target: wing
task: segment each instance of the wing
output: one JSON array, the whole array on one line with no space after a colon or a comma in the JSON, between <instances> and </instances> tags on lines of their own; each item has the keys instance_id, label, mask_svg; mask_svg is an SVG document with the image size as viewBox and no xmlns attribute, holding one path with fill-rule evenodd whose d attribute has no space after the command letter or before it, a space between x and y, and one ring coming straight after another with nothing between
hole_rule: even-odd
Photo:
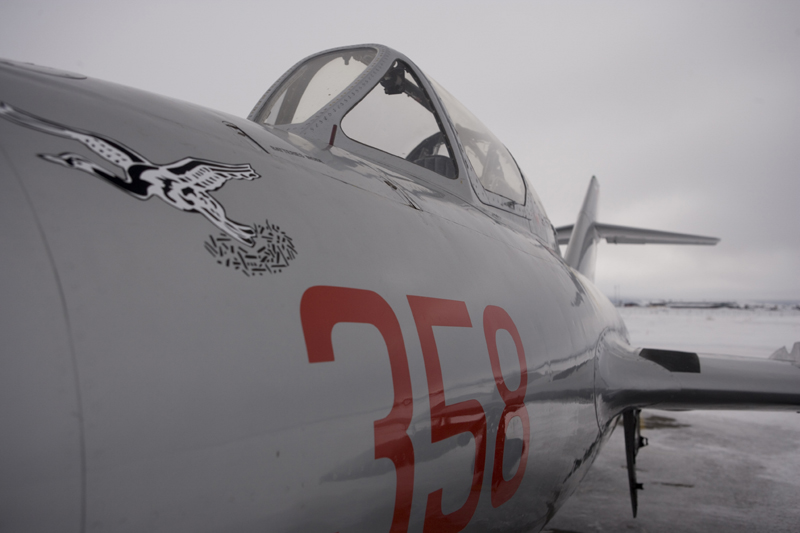
<instances>
[{"instance_id":1,"label":"wing","mask_svg":"<svg viewBox=\"0 0 800 533\"><path fill-rule=\"evenodd\" d=\"M800 360L793 357L762 359L724 355L632 348L616 335L606 335L598 346L595 381L598 421L602 425L609 424L618 414L631 409L651 408L685 410L694 409L781 410L800 411ZM791 351L800 353L800 349Z\"/></svg>"},{"instance_id":2,"label":"wing","mask_svg":"<svg viewBox=\"0 0 800 533\"><path fill-rule=\"evenodd\" d=\"M800 343L796 343L791 353L784 349L778 351L768 359L762 359L645 348L637 349L630 347L621 337L612 332L602 338L596 351L595 384L596 415L601 428L608 428L621 413L624 430L629 487L633 517L637 515L638 500L637 493L643 486L637 482L635 466L638 449L647 443L639 434L639 413L642 408L655 408L671 410L715 409L800 411Z\"/></svg>"}]
</instances>

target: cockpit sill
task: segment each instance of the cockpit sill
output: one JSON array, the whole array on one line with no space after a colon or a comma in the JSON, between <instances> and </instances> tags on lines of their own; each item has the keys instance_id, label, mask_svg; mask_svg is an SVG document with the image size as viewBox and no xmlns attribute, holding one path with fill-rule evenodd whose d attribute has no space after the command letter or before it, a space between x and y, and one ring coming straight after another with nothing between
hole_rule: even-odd
<instances>
[{"instance_id":1,"label":"cockpit sill","mask_svg":"<svg viewBox=\"0 0 800 533\"><path fill-rule=\"evenodd\" d=\"M350 159L354 157L380 168L386 179L406 189L415 187L401 184L406 176L428 187L448 193L495 219L534 235L546 246L558 252L552 227L535 193L526 182L518 166L503 144L476 118L441 86L427 76L407 57L385 46L370 44L331 49L308 57L291 68L264 94L247 118L299 148Z\"/></svg>"}]
</instances>

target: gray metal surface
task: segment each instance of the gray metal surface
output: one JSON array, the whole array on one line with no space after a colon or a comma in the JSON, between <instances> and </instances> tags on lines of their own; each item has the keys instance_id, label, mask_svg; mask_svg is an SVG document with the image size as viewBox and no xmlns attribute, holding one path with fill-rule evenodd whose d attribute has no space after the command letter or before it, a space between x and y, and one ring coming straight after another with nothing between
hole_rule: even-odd
<instances>
[{"instance_id":1,"label":"gray metal surface","mask_svg":"<svg viewBox=\"0 0 800 533\"><path fill-rule=\"evenodd\" d=\"M424 524L467 530L539 530L577 487L609 434L607 420L598 421L595 368L601 339L615 337L625 349L625 327L612 305L585 277L571 269L535 227L550 227L545 217L513 222L520 215L485 204L468 183L456 195L451 181L423 168L386 163L372 153L303 138L293 133L95 80L67 78L0 63L1 214L4 252L0 290L3 300L0 424L0 529L96 531L337 531L422 530Z\"/></svg>"},{"instance_id":2,"label":"gray metal surface","mask_svg":"<svg viewBox=\"0 0 800 533\"><path fill-rule=\"evenodd\" d=\"M713 245L719 242L718 238L645 229L598 223L593 224L599 238L603 239L612 244L680 244ZM568 244L574 225L569 225L556 228L559 244Z\"/></svg>"}]
</instances>

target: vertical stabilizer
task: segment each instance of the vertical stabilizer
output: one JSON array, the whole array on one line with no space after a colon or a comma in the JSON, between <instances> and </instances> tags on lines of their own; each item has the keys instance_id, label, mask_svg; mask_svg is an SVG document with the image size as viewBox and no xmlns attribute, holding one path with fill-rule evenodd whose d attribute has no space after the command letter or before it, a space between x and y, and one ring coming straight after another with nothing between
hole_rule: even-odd
<instances>
[{"instance_id":1,"label":"vertical stabilizer","mask_svg":"<svg viewBox=\"0 0 800 533\"><path fill-rule=\"evenodd\" d=\"M597 218L597 209L599 193L599 185L596 177L592 176L584 201L575 224L572 229L565 255L565 260L568 265L577 270L590 279L594 279L596 256L596 247L599 237L595 228L595 222Z\"/></svg>"},{"instance_id":2,"label":"vertical stabilizer","mask_svg":"<svg viewBox=\"0 0 800 533\"><path fill-rule=\"evenodd\" d=\"M719 238L698 235L669 232L640 228L597 223L597 210L599 191L598 180L593 176L591 180L576 224L557 228L556 231L558 244L567 244L565 256L566 263L590 279L594 280L597 243L602 239L613 244L650 244L715 245L719 242Z\"/></svg>"}]
</instances>

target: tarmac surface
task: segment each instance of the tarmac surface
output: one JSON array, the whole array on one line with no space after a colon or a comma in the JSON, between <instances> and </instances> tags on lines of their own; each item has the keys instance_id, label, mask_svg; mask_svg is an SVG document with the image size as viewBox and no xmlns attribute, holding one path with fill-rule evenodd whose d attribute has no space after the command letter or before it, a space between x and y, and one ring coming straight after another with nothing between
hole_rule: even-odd
<instances>
[{"instance_id":1,"label":"tarmac surface","mask_svg":"<svg viewBox=\"0 0 800 533\"><path fill-rule=\"evenodd\" d=\"M800 414L789 412L694 411L688 412L646 410L642 412L643 426L642 435L649 439L649 445L639 450L636 475L645 488L638 492L638 517L633 519L628 486L622 426L618 426L577 490L544 529L544 533L634 532L638 533L683 532L691 533L710 532L742 533L747 532L800 533ZM794 308L781 311L750 310L664 310L639 308L621 310L634 345L758 357L766 357L782 345L790 349L793 342L800 341L800 311Z\"/></svg>"},{"instance_id":2,"label":"tarmac surface","mask_svg":"<svg viewBox=\"0 0 800 533\"><path fill-rule=\"evenodd\" d=\"M654 533L661 532L800 532L800 413L673 412L651 410L642 412L644 427L642 434L649 439L649 446L640 449L637 459L637 477L644 487L638 494L638 517L633 519L628 488L622 426L618 426L577 491L558 512L543 531L555 533L628 532Z\"/></svg>"}]
</instances>

